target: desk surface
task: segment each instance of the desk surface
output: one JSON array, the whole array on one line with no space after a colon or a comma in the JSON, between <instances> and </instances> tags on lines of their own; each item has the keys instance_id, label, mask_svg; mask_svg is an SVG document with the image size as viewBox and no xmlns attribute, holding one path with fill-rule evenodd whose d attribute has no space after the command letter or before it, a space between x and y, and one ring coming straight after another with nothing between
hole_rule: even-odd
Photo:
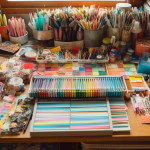
<instances>
[{"instance_id":1,"label":"desk surface","mask_svg":"<svg viewBox=\"0 0 150 150\"><path fill-rule=\"evenodd\" d=\"M139 116L134 113L133 110L132 105L130 101L126 101L126 104L128 108L128 111L127 109L130 125L131 129L130 133L127 134L123 133L114 133L113 136L108 136L88 137L58 137L40 138L31 138L30 135L30 123L27 130L25 134L23 134L15 136L0 136L0 143L18 143L23 142L21 143L27 142L31 143L56 142L104 142L120 142L132 142L140 141L138 142L147 141L145 142L150 141L150 125L146 124L141 124L139 121ZM26 91L23 93L21 94L26 94L26 93L28 90L29 85L26 85ZM129 82L130 81L126 80L128 89L130 89Z\"/></svg>"}]
</instances>

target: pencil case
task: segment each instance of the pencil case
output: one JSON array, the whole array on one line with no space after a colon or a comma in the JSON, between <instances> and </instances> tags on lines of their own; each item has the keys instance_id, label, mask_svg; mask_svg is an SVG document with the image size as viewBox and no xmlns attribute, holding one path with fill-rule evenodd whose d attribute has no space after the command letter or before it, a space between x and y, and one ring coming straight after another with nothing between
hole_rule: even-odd
<instances>
[{"instance_id":1,"label":"pencil case","mask_svg":"<svg viewBox=\"0 0 150 150\"><path fill-rule=\"evenodd\" d=\"M50 40L54 38L53 30L43 31L33 30L33 35L34 39L39 40Z\"/></svg>"}]
</instances>

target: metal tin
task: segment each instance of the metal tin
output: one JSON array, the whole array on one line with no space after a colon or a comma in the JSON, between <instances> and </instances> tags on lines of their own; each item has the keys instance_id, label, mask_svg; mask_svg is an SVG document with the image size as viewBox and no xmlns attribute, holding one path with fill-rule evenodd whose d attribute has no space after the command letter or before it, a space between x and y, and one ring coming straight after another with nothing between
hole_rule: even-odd
<instances>
[{"instance_id":1,"label":"metal tin","mask_svg":"<svg viewBox=\"0 0 150 150\"><path fill-rule=\"evenodd\" d=\"M101 30L95 30L97 31L89 30L84 30L84 43L86 47L99 47L100 46L102 41L104 31L103 33L103 29Z\"/></svg>"},{"instance_id":2,"label":"metal tin","mask_svg":"<svg viewBox=\"0 0 150 150\"><path fill-rule=\"evenodd\" d=\"M43 31L33 30L33 35L34 39L39 40L50 40L54 38L54 35L53 30Z\"/></svg>"}]
</instances>

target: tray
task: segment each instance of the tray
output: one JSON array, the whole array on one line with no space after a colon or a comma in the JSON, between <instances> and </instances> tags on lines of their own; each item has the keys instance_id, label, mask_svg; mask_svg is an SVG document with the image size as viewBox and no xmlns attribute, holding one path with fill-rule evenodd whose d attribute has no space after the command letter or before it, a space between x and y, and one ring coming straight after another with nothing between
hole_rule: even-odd
<instances>
[{"instance_id":1,"label":"tray","mask_svg":"<svg viewBox=\"0 0 150 150\"><path fill-rule=\"evenodd\" d=\"M34 111L31 126L30 131L31 137L46 137L63 136L104 136L112 135L112 127L110 111L109 104L108 100L104 98L105 99L92 99L91 105L92 104L96 101L104 101L105 104L106 102L107 108L106 106L107 110L106 113L108 117L108 124L109 124L108 128L101 127L101 129L82 129L82 126L81 129L70 129L72 124L71 122L72 110L73 107L69 108L68 116L70 120L69 121L69 129L48 129L44 130L36 129L39 125L38 126L38 122L36 122L35 127L34 125L35 117L38 121L38 118L36 118L37 107L37 105L39 109L39 105L38 104L42 103L42 105L44 104L48 105L54 103L59 103L57 104L65 103L67 103L66 102L58 101L57 102L53 101L46 101L46 102L42 99L40 99L38 103L37 101L36 104L34 108ZM70 105L68 106L73 105L71 104L75 102L79 103L79 100L77 99L73 100L70 99L70 101L67 101L68 104ZM87 98L84 102L86 105L86 102L89 103ZM45 102L41 102L41 100L43 101ZM81 101L82 104L83 101ZM92 113L91 115L93 115ZM39 110L38 111L39 113ZM89 113L90 115L90 112Z\"/></svg>"}]
</instances>

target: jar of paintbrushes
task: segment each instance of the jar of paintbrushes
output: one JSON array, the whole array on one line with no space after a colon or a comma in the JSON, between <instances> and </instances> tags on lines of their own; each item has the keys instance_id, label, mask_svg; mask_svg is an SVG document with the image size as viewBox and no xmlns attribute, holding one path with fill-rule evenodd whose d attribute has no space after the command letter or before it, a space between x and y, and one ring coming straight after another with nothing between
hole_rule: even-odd
<instances>
[{"instance_id":1,"label":"jar of paintbrushes","mask_svg":"<svg viewBox=\"0 0 150 150\"><path fill-rule=\"evenodd\" d=\"M46 40L52 40L54 37L53 29L51 25L51 14L50 10L43 10L39 11L37 8L37 11L32 13L29 13L29 17L30 21L28 24L31 29L32 30L34 39L43 41Z\"/></svg>"},{"instance_id":2,"label":"jar of paintbrushes","mask_svg":"<svg viewBox=\"0 0 150 150\"><path fill-rule=\"evenodd\" d=\"M18 18L13 17L10 19L8 19L8 23L9 37L11 42L16 43L24 44L28 42L28 32L26 30L24 19L20 18L22 17Z\"/></svg>"}]
</instances>

